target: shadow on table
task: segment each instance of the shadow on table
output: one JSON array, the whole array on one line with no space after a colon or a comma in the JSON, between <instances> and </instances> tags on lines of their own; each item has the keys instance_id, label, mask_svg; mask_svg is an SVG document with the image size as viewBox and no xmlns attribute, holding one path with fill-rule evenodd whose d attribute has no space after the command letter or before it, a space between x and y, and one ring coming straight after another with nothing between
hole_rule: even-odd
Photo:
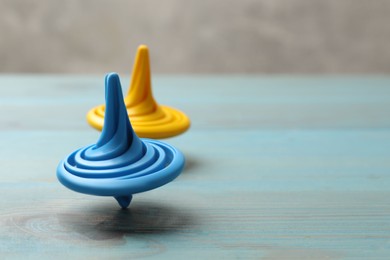
<instances>
[{"instance_id":1,"label":"shadow on table","mask_svg":"<svg viewBox=\"0 0 390 260\"><path fill-rule=\"evenodd\" d=\"M202 166L202 160L199 158L190 154L186 154L188 153L184 154L185 158L185 166L183 171L182 174L186 174L197 170L198 168Z\"/></svg>"},{"instance_id":2,"label":"shadow on table","mask_svg":"<svg viewBox=\"0 0 390 260\"><path fill-rule=\"evenodd\" d=\"M61 225L68 230L79 234L93 240L122 239L125 235L144 234L159 234L177 232L184 230L195 224L194 221L195 218L183 210L161 204L145 203L141 205L132 204L129 209L124 210L106 206L91 208L79 213L62 213L58 214L58 219Z\"/></svg>"}]
</instances>

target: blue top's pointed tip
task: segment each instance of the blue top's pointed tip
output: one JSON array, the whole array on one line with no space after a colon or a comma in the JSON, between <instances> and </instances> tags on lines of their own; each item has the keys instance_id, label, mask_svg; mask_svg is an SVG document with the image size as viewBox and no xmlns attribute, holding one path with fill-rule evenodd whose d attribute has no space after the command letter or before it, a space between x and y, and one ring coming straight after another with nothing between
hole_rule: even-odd
<instances>
[{"instance_id":1,"label":"blue top's pointed tip","mask_svg":"<svg viewBox=\"0 0 390 260\"><path fill-rule=\"evenodd\" d=\"M105 77L105 83L106 95L106 99L109 95L109 92L120 91L121 93L121 88L120 79L117 73L112 73L114 72L107 74Z\"/></svg>"},{"instance_id":2,"label":"blue top's pointed tip","mask_svg":"<svg viewBox=\"0 0 390 260\"><path fill-rule=\"evenodd\" d=\"M127 116L127 112L124 103L121 85L119 76L115 73L110 73L106 75L105 80L106 96L106 110L105 121L109 121L109 124L113 124L111 122L113 119L117 124L118 120L114 120L114 118L117 118L119 113L124 114L126 114L126 118Z\"/></svg>"},{"instance_id":3,"label":"blue top's pointed tip","mask_svg":"<svg viewBox=\"0 0 390 260\"><path fill-rule=\"evenodd\" d=\"M99 147L105 144L110 140L111 140L117 131L117 129L123 127L123 123L121 122L128 120L127 116L127 112L124 103L122 91L120 81L118 74L114 73L110 73L105 76L105 97L106 101L105 114L105 118L102 133L97 143L98 148Z\"/></svg>"},{"instance_id":4,"label":"blue top's pointed tip","mask_svg":"<svg viewBox=\"0 0 390 260\"><path fill-rule=\"evenodd\" d=\"M107 85L108 81L111 85L114 82L119 82L119 75L117 73L113 72L106 74L105 78L106 82Z\"/></svg>"},{"instance_id":5,"label":"blue top's pointed tip","mask_svg":"<svg viewBox=\"0 0 390 260\"><path fill-rule=\"evenodd\" d=\"M101 147L109 142L114 139L121 139L122 143L140 142L133 129L129 120L122 92L120 80L118 74L114 73L108 73L105 78L106 102L104 123L101 135L99 139L96 144L96 147Z\"/></svg>"}]
</instances>

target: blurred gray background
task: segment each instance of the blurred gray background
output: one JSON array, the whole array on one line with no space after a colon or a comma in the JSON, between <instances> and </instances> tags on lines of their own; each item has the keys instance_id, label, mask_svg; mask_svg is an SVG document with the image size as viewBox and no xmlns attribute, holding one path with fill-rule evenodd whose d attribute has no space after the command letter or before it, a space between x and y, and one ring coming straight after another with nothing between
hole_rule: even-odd
<instances>
[{"instance_id":1,"label":"blurred gray background","mask_svg":"<svg viewBox=\"0 0 390 260\"><path fill-rule=\"evenodd\" d=\"M103 73L109 71L130 73L137 46L142 43L147 44L150 48L152 66L153 72L162 73L383 73L390 73L390 1L386 0L213 0L206 1L196 0L128 0L42 0L38 1L0 0L0 73Z\"/></svg>"}]
</instances>

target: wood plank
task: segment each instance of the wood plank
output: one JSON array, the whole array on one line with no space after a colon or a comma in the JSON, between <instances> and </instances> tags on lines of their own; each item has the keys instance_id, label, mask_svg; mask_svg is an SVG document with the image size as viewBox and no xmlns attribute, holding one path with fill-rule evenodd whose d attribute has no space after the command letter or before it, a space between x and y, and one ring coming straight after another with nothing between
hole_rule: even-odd
<instances>
[{"instance_id":1,"label":"wood plank","mask_svg":"<svg viewBox=\"0 0 390 260\"><path fill-rule=\"evenodd\" d=\"M101 258L195 258L316 259L388 259L390 252L390 109L390 78L380 77L331 78L263 77L156 77L155 95L161 103L179 107L191 115L193 126L187 134L165 140L183 151L187 160L186 170L175 181L159 189L136 195L129 210L121 211L112 198L88 196L69 191L56 181L55 166L64 156L77 148L94 142L99 134L85 123L85 114L90 107L103 101L102 84L98 76L10 76L0 76L0 146L0 187L2 198L0 202L0 258L73 258L78 259Z\"/></svg>"}]
</instances>

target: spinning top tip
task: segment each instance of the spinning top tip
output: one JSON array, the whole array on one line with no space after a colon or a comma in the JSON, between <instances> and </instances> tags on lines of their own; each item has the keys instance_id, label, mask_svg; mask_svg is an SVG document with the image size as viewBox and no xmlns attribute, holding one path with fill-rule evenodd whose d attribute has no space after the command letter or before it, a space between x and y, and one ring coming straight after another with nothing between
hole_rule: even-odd
<instances>
[{"instance_id":1,"label":"spinning top tip","mask_svg":"<svg viewBox=\"0 0 390 260\"><path fill-rule=\"evenodd\" d=\"M143 44L142 44L138 46L138 51L148 51L148 49L147 45Z\"/></svg>"},{"instance_id":2,"label":"spinning top tip","mask_svg":"<svg viewBox=\"0 0 390 260\"><path fill-rule=\"evenodd\" d=\"M130 196L123 196L115 197L115 198L120 206L121 206L122 209L126 209L129 205L132 199L132 195L128 195Z\"/></svg>"}]
</instances>

